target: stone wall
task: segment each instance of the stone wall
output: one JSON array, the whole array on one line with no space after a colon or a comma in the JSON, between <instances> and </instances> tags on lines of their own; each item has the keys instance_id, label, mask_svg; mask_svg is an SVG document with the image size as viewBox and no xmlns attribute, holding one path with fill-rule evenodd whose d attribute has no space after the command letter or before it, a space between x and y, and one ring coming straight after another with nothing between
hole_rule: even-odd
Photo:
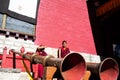
<instances>
[{"instance_id":1,"label":"stone wall","mask_svg":"<svg viewBox=\"0 0 120 80\"><path fill-rule=\"evenodd\" d=\"M28 40L24 41L26 40L20 38L16 39L15 38L10 36L9 38L8 36L8 38L3 35L0 35L0 54L2 54L4 46L5 47L7 47L7 51L9 51L9 49L14 49L19 51L22 46L26 47L25 48L26 53L27 51L30 52L35 52L36 49L38 45L35 45L34 42L30 41L32 40ZM88 53L84 53L78 52L79 53L82 55L83 55L83 56L87 62L100 62L100 57L96 55L93 55ZM54 55L53 56L57 57L57 48L54 48L48 47L44 50L50 55ZM70 51L73 52L77 52L75 51Z\"/></svg>"}]
</instances>

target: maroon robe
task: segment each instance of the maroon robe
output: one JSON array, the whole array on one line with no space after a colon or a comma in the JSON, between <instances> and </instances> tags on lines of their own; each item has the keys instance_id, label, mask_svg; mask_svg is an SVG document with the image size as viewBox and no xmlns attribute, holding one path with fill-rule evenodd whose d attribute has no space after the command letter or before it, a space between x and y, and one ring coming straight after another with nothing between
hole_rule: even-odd
<instances>
[{"instance_id":1,"label":"maroon robe","mask_svg":"<svg viewBox=\"0 0 120 80\"><path fill-rule=\"evenodd\" d=\"M47 56L47 53L44 51L40 51L42 52L36 52L37 54L43 56Z\"/></svg>"},{"instance_id":2,"label":"maroon robe","mask_svg":"<svg viewBox=\"0 0 120 80\"><path fill-rule=\"evenodd\" d=\"M38 78L42 78L43 77L43 73L44 69L42 64L38 64ZM37 54L42 56L46 56L48 54L44 51L40 51L42 52L36 52Z\"/></svg>"},{"instance_id":3,"label":"maroon robe","mask_svg":"<svg viewBox=\"0 0 120 80\"><path fill-rule=\"evenodd\" d=\"M69 52L70 54L70 52L69 48L65 47L67 48L62 47L60 48L61 50L61 58L64 58Z\"/></svg>"}]
</instances>

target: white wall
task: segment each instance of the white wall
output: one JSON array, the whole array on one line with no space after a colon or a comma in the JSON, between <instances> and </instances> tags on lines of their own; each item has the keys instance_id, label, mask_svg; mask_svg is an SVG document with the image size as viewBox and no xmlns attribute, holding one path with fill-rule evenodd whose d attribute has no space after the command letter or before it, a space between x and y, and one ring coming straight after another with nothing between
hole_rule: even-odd
<instances>
[{"instance_id":1,"label":"white wall","mask_svg":"<svg viewBox=\"0 0 120 80\"><path fill-rule=\"evenodd\" d=\"M34 42L33 42L30 40L26 40L26 41L23 39L18 39L20 38L16 39L14 37L10 37L6 38L5 36L1 35L0 36L0 53L2 54L4 46L5 48L6 46L8 50L7 51L11 50L9 49L14 49L19 51L22 46L26 47L25 48L26 53L27 51L30 52L35 52L38 45L35 45ZM78 52L79 53L84 57L86 62L92 62L99 63L100 61L100 57L96 55L90 55L92 54ZM48 47L44 50L50 55L54 55L53 56L57 57L57 49L55 48ZM72 52L76 52L77 51L70 51Z\"/></svg>"}]
</instances>

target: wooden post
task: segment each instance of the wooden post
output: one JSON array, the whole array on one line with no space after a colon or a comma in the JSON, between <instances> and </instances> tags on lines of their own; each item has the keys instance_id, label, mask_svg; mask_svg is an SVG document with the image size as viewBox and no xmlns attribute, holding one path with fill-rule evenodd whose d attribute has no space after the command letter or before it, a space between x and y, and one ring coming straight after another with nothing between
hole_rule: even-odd
<instances>
[{"instance_id":1,"label":"wooden post","mask_svg":"<svg viewBox=\"0 0 120 80\"><path fill-rule=\"evenodd\" d=\"M44 70L43 80L53 80L53 77L55 73L57 70L57 68L53 66L46 66L45 65Z\"/></svg>"},{"instance_id":2,"label":"wooden post","mask_svg":"<svg viewBox=\"0 0 120 80\"><path fill-rule=\"evenodd\" d=\"M7 16L6 14L3 14L3 16L2 20L3 18L2 23L2 29L5 29L6 24L6 20Z\"/></svg>"},{"instance_id":3,"label":"wooden post","mask_svg":"<svg viewBox=\"0 0 120 80\"><path fill-rule=\"evenodd\" d=\"M15 70L16 66L16 55L17 54L13 53L13 67Z\"/></svg>"},{"instance_id":4,"label":"wooden post","mask_svg":"<svg viewBox=\"0 0 120 80\"><path fill-rule=\"evenodd\" d=\"M6 61L7 51L7 47L5 47L4 46L3 51L2 64L1 66L3 69L6 64L5 61Z\"/></svg>"}]
</instances>

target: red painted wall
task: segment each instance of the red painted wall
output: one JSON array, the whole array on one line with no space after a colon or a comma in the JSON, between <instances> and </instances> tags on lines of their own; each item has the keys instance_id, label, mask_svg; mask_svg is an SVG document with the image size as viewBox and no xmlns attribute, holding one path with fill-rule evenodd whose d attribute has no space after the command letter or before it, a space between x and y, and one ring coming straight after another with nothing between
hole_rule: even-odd
<instances>
[{"instance_id":1,"label":"red painted wall","mask_svg":"<svg viewBox=\"0 0 120 80\"><path fill-rule=\"evenodd\" d=\"M90 24L89 19L86 2L85 0L41 0L40 3L38 14L38 17L36 29L36 39L35 44L43 44L50 47L57 48L61 46L62 39L63 40L67 40L69 48L73 51L86 52L84 53L96 54L96 50L95 47L92 33Z\"/></svg>"}]
</instances>

